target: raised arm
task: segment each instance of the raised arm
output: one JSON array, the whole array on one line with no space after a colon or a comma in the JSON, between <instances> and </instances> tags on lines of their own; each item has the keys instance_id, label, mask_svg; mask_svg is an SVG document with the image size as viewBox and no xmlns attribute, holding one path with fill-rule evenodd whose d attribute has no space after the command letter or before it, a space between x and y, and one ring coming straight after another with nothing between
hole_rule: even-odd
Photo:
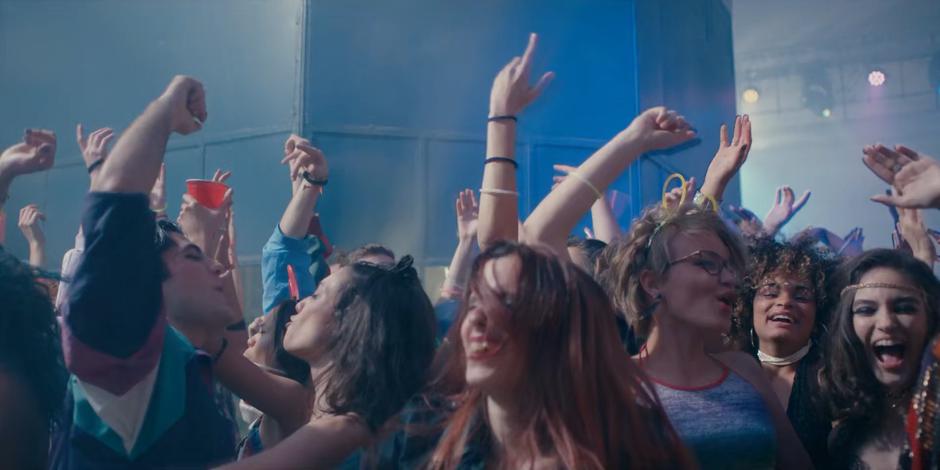
<instances>
[{"instance_id":1,"label":"raised arm","mask_svg":"<svg viewBox=\"0 0 940 470\"><path fill-rule=\"evenodd\" d=\"M683 143L694 137L695 133L682 116L663 107L656 107L645 111L635 118L629 126L618 134L583 163L540 203L525 222L526 241L532 243L542 243L552 248L560 256L567 258L566 242L568 235L580 219L619 175L639 156L648 151L667 148Z\"/></svg>"},{"instance_id":2,"label":"raised arm","mask_svg":"<svg viewBox=\"0 0 940 470\"><path fill-rule=\"evenodd\" d=\"M727 185L747 159L752 144L751 127L748 115L735 117L734 126L730 142L727 133L727 127L723 123L720 129L720 142L719 147L708 168L701 190L703 194L711 197L720 204Z\"/></svg>"},{"instance_id":3,"label":"raised arm","mask_svg":"<svg viewBox=\"0 0 940 470\"><path fill-rule=\"evenodd\" d=\"M467 188L459 194L455 204L457 219L457 233L458 243L441 290L441 299L460 300L468 282L472 267L477 234L477 222L479 208L473 190Z\"/></svg>"},{"instance_id":4,"label":"raised arm","mask_svg":"<svg viewBox=\"0 0 940 470\"><path fill-rule=\"evenodd\" d=\"M115 136L112 128L101 128L91 132L88 136L84 135L84 126L80 123L76 125L76 140L82 155L83 160L90 177L92 186L99 175L102 166L107 158L109 153L109 145Z\"/></svg>"},{"instance_id":5,"label":"raised arm","mask_svg":"<svg viewBox=\"0 0 940 470\"><path fill-rule=\"evenodd\" d=\"M163 262L154 244L155 219L148 207L147 194L153 186L163 158L163 150L170 132L189 133L199 128L192 116L205 118L205 102L201 84L191 78L175 77L161 97L154 101L123 135L114 150L104 163L89 195L83 217L84 253L75 273L67 301L63 307L64 324L63 347L69 368L79 379L93 383L113 393L122 394L140 380L156 365L162 345L165 318L161 317Z\"/></svg>"},{"instance_id":6,"label":"raised arm","mask_svg":"<svg viewBox=\"0 0 940 470\"><path fill-rule=\"evenodd\" d=\"M281 162L289 164L292 188L292 196L278 224L262 250L263 312L270 312L290 296L287 267L291 266L295 273L301 298L313 294L319 277L326 273L326 264L323 258L324 246L318 237L308 235L315 208L329 177L328 163L323 153L314 147L305 139L292 135L285 143L285 156Z\"/></svg>"},{"instance_id":7,"label":"raised arm","mask_svg":"<svg viewBox=\"0 0 940 470\"><path fill-rule=\"evenodd\" d=\"M199 130L207 118L206 102L202 84L191 77L175 76L163 94L149 105L142 115L137 118L118 141L111 153L102 166L101 173L92 186L92 191L149 194L162 166L167 141L171 133L188 134Z\"/></svg>"},{"instance_id":8,"label":"raised arm","mask_svg":"<svg viewBox=\"0 0 940 470\"><path fill-rule=\"evenodd\" d=\"M45 220L44 214L40 212L36 204L30 204L21 209L19 217L18 225L29 245L29 264L34 267L38 268L42 268L45 262L45 237L40 222Z\"/></svg>"},{"instance_id":9,"label":"raised arm","mask_svg":"<svg viewBox=\"0 0 940 470\"><path fill-rule=\"evenodd\" d=\"M498 240L516 240L518 236L518 196L516 174L518 164L515 159L516 128L519 114L538 97L554 77L554 72L545 72L534 86L529 85L532 63L538 36L532 32L528 45L522 57L515 57L496 75L491 90L487 134L486 158L481 191L478 239L481 249Z\"/></svg>"},{"instance_id":10,"label":"raised arm","mask_svg":"<svg viewBox=\"0 0 940 470\"><path fill-rule=\"evenodd\" d=\"M95 181L108 154L108 146L114 137L113 129L107 128L98 129L85 136L83 124L79 123L76 127L76 140L89 176L91 184ZM68 297L72 277L76 270L80 255L84 248L84 235L80 224L75 239L74 247L70 249L64 254L61 262L60 273L62 278L59 283L55 301L55 306L57 311L61 310L62 306Z\"/></svg>"},{"instance_id":11,"label":"raised arm","mask_svg":"<svg viewBox=\"0 0 940 470\"><path fill-rule=\"evenodd\" d=\"M52 131L37 129L26 129L22 141L6 149L0 156L0 210L9 196L9 189L16 177L36 172L47 170L53 166L56 149L56 137Z\"/></svg>"},{"instance_id":12,"label":"raised arm","mask_svg":"<svg viewBox=\"0 0 940 470\"><path fill-rule=\"evenodd\" d=\"M891 206L910 208L940 208L940 163L933 158L900 145L893 149L877 144L863 148L863 161L869 169L885 182L901 191L901 194L889 195L880 194L873 196L870 200Z\"/></svg>"},{"instance_id":13,"label":"raised arm","mask_svg":"<svg viewBox=\"0 0 940 470\"><path fill-rule=\"evenodd\" d=\"M302 238L306 236L317 203L328 181L329 173L328 164L324 154L318 149L314 147L305 139L292 135L286 144L288 149L293 143L294 149L285 156L281 163L290 163L292 184L296 187L291 199L280 220L279 226L284 235L293 238Z\"/></svg>"},{"instance_id":14,"label":"raised arm","mask_svg":"<svg viewBox=\"0 0 940 470\"><path fill-rule=\"evenodd\" d=\"M228 231L229 223L228 219L233 203L233 189L229 187L219 207L212 209L201 204L190 194L184 192L177 222L179 226L188 239L201 248L204 253L215 260L224 234ZM213 178L215 182L223 183L230 176L230 172L224 172L217 170Z\"/></svg>"},{"instance_id":15,"label":"raised arm","mask_svg":"<svg viewBox=\"0 0 940 470\"><path fill-rule=\"evenodd\" d=\"M912 209L898 208L899 221L897 229L904 241L909 246L914 257L923 262L932 268L936 259L936 251L931 238L923 221L922 214L920 209Z\"/></svg>"},{"instance_id":16,"label":"raised arm","mask_svg":"<svg viewBox=\"0 0 940 470\"><path fill-rule=\"evenodd\" d=\"M788 185L777 188L775 201L774 204L765 217L763 223L765 234L771 237L775 235L799 212L809 199L811 192L807 190L801 195L799 199L795 199L794 191Z\"/></svg>"},{"instance_id":17,"label":"raised arm","mask_svg":"<svg viewBox=\"0 0 940 470\"><path fill-rule=\"evenodd\" d=\"M616 193L615 189L606 192L603 198L598 198L591 207L591 212L592 226L591 237L608 244L620 236L622 232L612 208L613 198ZM568 165L554 164L553 168L557 171L564 173L564 176L554 176L553 181L553 191L567 177L566 175L577 169Z\"/></svg>"}]
</instances>

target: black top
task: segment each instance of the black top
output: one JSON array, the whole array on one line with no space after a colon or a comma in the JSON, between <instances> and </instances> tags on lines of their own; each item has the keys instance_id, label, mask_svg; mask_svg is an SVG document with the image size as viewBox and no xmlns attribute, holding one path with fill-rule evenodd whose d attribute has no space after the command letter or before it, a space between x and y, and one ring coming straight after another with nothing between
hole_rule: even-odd
<instances>
[{"instance_id":1,"label":"black top","mask_svg":"<svg viewBox=\"0 0 940 470\"><path fill-rule=\"evenodd\" d=\"M821 469L830 468L829 453L827 447L827 440L831 430L831 416L822 399L818 382L818 372L821 364L817 346L814 345L806 356L799 362L790 394L786 413L793 427L816 468Z\"/></svg>"}]
</instances>

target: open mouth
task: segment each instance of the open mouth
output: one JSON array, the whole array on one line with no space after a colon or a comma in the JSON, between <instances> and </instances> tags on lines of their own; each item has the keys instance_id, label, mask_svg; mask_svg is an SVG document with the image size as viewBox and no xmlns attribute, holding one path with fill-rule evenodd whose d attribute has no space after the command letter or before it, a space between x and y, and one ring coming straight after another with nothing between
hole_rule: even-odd
<instances>
[{"instance_id":1,"label":"open mouth","mask_svg":"<svg viewBox=\"0 0 940 470\"><path fill-rule=\"evenodd\" d=\"M491 338L480 336L476 336L470 338L465 347L466 349L466 355L468 359L477 361L487 359L492 357L499 353L503 346L503 342L498 341L493 338Z\"/></svg>"},{"instance_id":2,"label":"open mouth","mask_svg":"<svg viewBox=\"0 0 940 470\"><path fill-rule=\"evenodd\" d=\"M906 347L905 343L895 340L879 340L873 346L873 351L876 358L883 368L888 369L895 369L903 366L905 358Z\"/></svg>"},{"instance_id":3,"label":"open mouth","mask_svg":"<svg viewBox=\"0 0 940 470\"><path fill-rule=\"evenodd\" d=\"M768 319L769 322L773 323L791 325L796 323L795 318L788 314L784 314L775 314L771 315Z\"/></svg>"}]
</instances>

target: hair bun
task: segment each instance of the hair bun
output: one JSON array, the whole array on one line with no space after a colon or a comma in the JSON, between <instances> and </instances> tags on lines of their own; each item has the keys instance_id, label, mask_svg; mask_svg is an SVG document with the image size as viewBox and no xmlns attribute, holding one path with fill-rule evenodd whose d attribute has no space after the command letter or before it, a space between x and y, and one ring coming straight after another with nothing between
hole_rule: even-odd
<instances>
[{"instance_id":1,"label":"hair bun","mask_svg":"<svg viewBox=\"0 0 940 470\"><path fill-rule=\"evenodd\" d=\"M410 280L417 279L417 272L413 266L413 257L409 255L405 255L399 260L395 266L390 269L390 272L398 276L403 279Z\"/></svg>"}]
</instances>

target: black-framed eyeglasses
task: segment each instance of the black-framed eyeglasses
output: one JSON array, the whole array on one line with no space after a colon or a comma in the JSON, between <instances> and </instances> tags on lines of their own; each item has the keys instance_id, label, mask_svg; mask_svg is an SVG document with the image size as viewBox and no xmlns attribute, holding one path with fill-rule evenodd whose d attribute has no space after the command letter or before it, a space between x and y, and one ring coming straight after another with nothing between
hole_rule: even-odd
<instances>
[{"instance_id":1,"label":"black-framed eyeglasses","mask_svg":"<svg viewBox=\"0 0 940 470\"><path fill-rule=\"evenodd\" d=\"M667 266L671 267L676 264L687 262L692 264L700 268L709 274L720 278L722 271L728 271L736 282L740 278L740 274L737 269L727 260L720 255L712 251L706 250L699 250L669 262Z\"/></svg>"}]
</instances>

